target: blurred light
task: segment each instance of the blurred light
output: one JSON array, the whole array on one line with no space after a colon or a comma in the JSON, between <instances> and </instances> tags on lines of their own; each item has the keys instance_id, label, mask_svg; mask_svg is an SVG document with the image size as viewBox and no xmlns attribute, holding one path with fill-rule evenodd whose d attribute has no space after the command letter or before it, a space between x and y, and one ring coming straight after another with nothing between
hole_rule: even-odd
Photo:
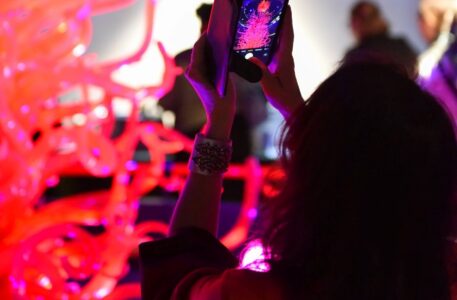
<instances>
[{"instance_id":1,"label":"blurred light","mask_svg":"<svg viewBox=\"0 0 457 300\"><path fill-rule=\"evenodd\" d=\"M58 25L57 30L60 33L64 33L68 30L68 26L66 22L62 22Z\"/></svg>"},{"instance_id":2,"label":"blurred light","mask_svg":"<svg viewBox=\"0 0 457 300\"><path fill-rule=\"evenodd\" d=\"M51 290L52 288L52 284L50 280L47 276L41 274L38 280L38 284L42 287L47 290Z\"/></svg>"},{"instance_id":3,"label":"blurred light","mask_svg":"<svg viewBox=\"0 0 457 300\"><path fill-rule=\"evenodd\" d=\"M87 18L90 17L91 12L91 8L89 3L88 3L82 7L77 14L77 19L82 20Z\"/></svg>"},{"instance_id":4,"label":"blurred light","mask_svg":"<svg viewBox=\"0 0 457 300\"><path fill-rule=\"evenodd\" d=\"M121 98L114 98L112 103L113 107L113 111L116 116L119 117L129 117L133 109L133 106L130 100Z\"/></svg>"},{"instance_id":5,"label":"blurred light","mask_svg":"<svg viewBox=\"0 0 457 300\"><path fill-rule=\"evenodd\" d=\"M117 176L117 182L119 182L121 184L128 184L130 181L130 176L127 174L122 174Z\"/></svg>"},{"instance_id":6,"label":"blurred light","mask_svg":"<svg viewBox=\"0 0 457 300\"><path fill-rule=\"evenodd\" d=\"M91 149L92 155L93 155L98 158L99 156L100 158L101 152L100 148L95 147Z\"/></svg>"},{"instance_id":7,"label":"blurred light","mask_svg":"<svg viewBox=\"0 0 457 300\"><path fill-rule=\"evenodd\" d=\"M82 126L86 124L87 119L86 115L82 114L83 113L79 113L74 115L73 114L72 121L73 123L78 126Z\"/></svg>"},{"instance_id":8,"label":"blurred light","mask_svg":"<svg viewBox=\"0 0 457 300\"><path fill-rule=\"evenodd\" d=\"M97 299L101 299L107 296L111 291L110 289L105 287L106 288L102 288L98 290L95 294L95 296Z\"/></svg>"},{"instance_id":9,"label":"blurred light","mask_svg":"<svg viewBox=\"0 0 457 300\"><path fill-rule=\"evenodd\" d=\"M241 255L240 264L240 268L247 269L260 272L266 272L270 270L270 267L267 262L265 262L266 257L264 248L259 240L254 240L249 242Z\"/></svg>"},{"instance_id":10,"label":"blurred light","mask_svg":"<svg viewBox=\"0 0 457 300\"><path fill-rule=\"evenodd\" d=\"M100 105L96 107L95 108L93 111L94 115L99 119L105 119L107 118L109 114L108 110L105 106L101 105Z\"/></svg>"},{"instance_id":11,"label":"blurred light","mask_svg":"<svg viewBox=\"0 0 457 300\"><path fill-rule=\"evenodd\" d=\"M141 105L141 110L143 114L146 118L149 118L160 119L161 116L163 112L163 108L157 105L157 100L150 97L148 97L143 100L140 105Z\"/></svg>"},{"instance_id":12,"label":"blurred light","mask_svg":"<svg viewBox=\"0 0 457 300\"><path fill-rule=\"evenodd\" d=\"M72 52L74 56L78 57L83 55L85 53L86 49L85 45L81 44L78 44L73 50Z\"/></svg>"},{"instance_id":13,"label":"blurred light","mask_svg":"<svg viewBox=\"0 0 457 300\"><path fill-rule=\"evenodd\" d=\"M24 71L26 68L26 64L24 63L18 63L17 65L17 69L20 71Z\"/></svg>"},{"instance_id":14,"label":"blurred light","mask_svg":"<svg viewBox=\"0 0 457 300\"><path fill-rule=\"evenodd\" d=\"M47 179L46 180L46 186L49 187L54 187L58 185L59 181L59 176L52 176Z\"/></svg>"},{"instance_id":15,"label":"blurred light","mask_svg":"<svg viewBox=\"0 0 457 300\"><path fill-rule=\"evenodd\" d=\"M139 91L135 94L135 99L137 100L141 100L145 98L147 95L147 91L143 89Z\"/></svg>"},{"instance_id":16,"label":"blurred light","mask_svg":"<svg viewBox=\"0 0 457 300\"><path fill-rule=\"evenodd\" d=\"M20 111L22 114L26 114L30 112L30 106L28 105L23 105L20 107Z\"/></svg>"},{"instance_id":17,"label":"blurred light","mask_svg":"<svg viewBox=\"0 0 457 300\"><path fill-rule=\"evenodd\" d=\"M100 171L100 173L102 176L106 176L110 174L111 172L111 168L108 166L103 166Z\"/></svg>"},{"instance_id":18,"label":"blurred light","mask_svg":"<svg viewBox=\"0 0 457 300\"><path fill-rule=\"evenodd\" d=\"M162 123L163 123L165 127L169 128L173 128L175 126L175 122L176 118L174 113L170 111L164 111L162 115Z\"/></svg>"},{"instance_id":19,"label":"blurred light","mask_svg":"<svg viewBox=\"0 0 457 300\"><path fill-rule=\"evenodd\" d=\"M10 129L14 129L16 127L16 123L13 121L11 120L7 122L7 127Z\"/></svg>"},{"instance_id":20,"label":"blurred light","mask_svg":"<svg viewBox=\"0 0 457 300\"><path fill-rule=\"evenodd\" d=\"M12 72L11 68L7 67L4 67L3 70L3 74L5 78L8 78L12 76Z\"/></svg>"},{"instance_id":21,"label":"blurred light","mask_svg":"<svg viewBox=\"0 0 457 300\"><path fill-rule=\"evenodd\" d=\"M128 171L134 171L138 168L138 164L135 161L131 160L126 162L125 167Z\"/></svg>"},{"instance_id":22,"label":"blurred light","mask_svg":"<svg viewBox=\"0 0 457 300\"><path fill-rule=\"evenodd\" d=\"M253 208L248 211L248 216L250 219L254 219L256 218L258 213L256 208Z\"/></svg>"}]
</instances>

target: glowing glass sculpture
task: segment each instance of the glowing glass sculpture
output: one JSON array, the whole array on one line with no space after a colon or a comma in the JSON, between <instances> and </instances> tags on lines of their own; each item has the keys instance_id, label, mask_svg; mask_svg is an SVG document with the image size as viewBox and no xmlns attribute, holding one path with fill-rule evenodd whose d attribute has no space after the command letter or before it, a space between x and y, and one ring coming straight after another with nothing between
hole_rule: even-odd
<instances>
[{"instance_id":1,"label":"glowing glass sculpture","mask_svg":"<svg viewBox=\"0 0 457 300\"><path fill-rule=\"evenodd\" d=\"M140 290L138 284L117 285L118 280L127 273L127 259L136 251L138 243L151 239L150 233L166 234L167 224L153 220L135 225L141 196L158 186L178 190L182 187L187 171L186 165L173 165L170 176L164 176L165 155L182 151L190 151L193 142L179 133L152 122L139 122L139 102L148 97L160 98L172 87L176 75L183 71L176 67L162 45L158 44L165 64L161 85L132 88L113 80L113 72L140 59L151 44L155 0L146 0L146 32L141 48L130 57L110 63L100 63L91 55L85 53L91 39L92 24L91 16L122 8L135 1L129 0L0 0L0 166L0 258L0 299L126 299L139 296ZM241 211L236 224L222 240L230 248L237 247L245 238L253 218L263 171L254 158L239 166L231 166L227 176L233 178L246 178L247 182ZM110 190L73 195L48 203L42 202L42 197L47 188L58 184L60 176L75 173L98 177L113 177ZM115 122L112 103L115 98L128 99L134 108L122 134L114 139L110 138ZM138 164L131 160L138 141L147 146L151 159L148 164ZM84 226L100 226L104 228L103 234L93 235L85 230ZM77 94L72 101L62 101L62 95Z\"/></svg>"}]
</instances>

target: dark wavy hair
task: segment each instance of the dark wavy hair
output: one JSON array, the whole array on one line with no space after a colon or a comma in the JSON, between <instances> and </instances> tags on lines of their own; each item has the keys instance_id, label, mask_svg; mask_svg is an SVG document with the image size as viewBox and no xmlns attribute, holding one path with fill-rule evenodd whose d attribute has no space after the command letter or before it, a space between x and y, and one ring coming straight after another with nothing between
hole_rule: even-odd
<instances>
[{"instance_id":1,"label":"dark wavy hair","mask_svg":"<svg viewBox=\"0 0 457 300\"><path fill-rule=\"evenodd\" d=\"M287 128L283 134L282 157L286 178L279 195L265 204L263 235L261 239L270 252L271 271L290 287L290 299L390 299L427 299L432 300L449 299L449 278L446 267L453 207L451 199L455 196L457 159L457 147L452 124L445 110L430 96L404 75L391 67L375 63L356 63L343 66L324 82L287 122Z\"/></svg>"}]
</instances>

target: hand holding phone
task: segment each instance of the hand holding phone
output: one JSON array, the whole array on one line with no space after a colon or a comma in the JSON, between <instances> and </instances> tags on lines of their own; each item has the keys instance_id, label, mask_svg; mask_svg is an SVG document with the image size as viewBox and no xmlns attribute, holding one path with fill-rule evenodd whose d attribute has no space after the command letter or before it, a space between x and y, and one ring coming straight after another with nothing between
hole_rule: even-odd
<instances>
[{"instance_id":1,"label":"hand holding phone","mask_svg":"<svg viewBox=\"0 0 457 300\"><path fill-rule=\"evenodd\" d=\"M294 37L290 7L286 7L280 36L278 38L278 47L271 59L268 66L262 61L255 57L250 60L262 69L262 78L260 82L264 93L269 102L287 119L299 105L304 102L303 98L300 91L295 72L294 60L292 54Z\"/></svg>"},{"instance_id":2,"label":"hand holding phone","mask_svg":"<svg viewBox=\"0 0 457 300\"><path fill-rule=\"evenodd\" d=\"M202 132L208 137L219 140L227 140L229 139L236 109L235 92L233 84L227 84L226 95L221 96L208 76L207 52L206 54L208 41L206 34L203 34L195 44L192 53L191 61L186 71L185 76L198 95L204 108L206 114L207 120Z\"/></svg>"},{"instance_id":3,"label":"hand holding phone","mask_svg":"<svg viewBox=\"0 0 457 300\"><path fill-rule=\"evenodd\" d=\"M259 81L262 74L261 70L254 64L246 59L257 57L267 64L271 61L276 45L281 22L288 0L215 0L212 9L207 33L210 46L209 56L210 76L221 97L225 94L228 72L232 71L251 82Z\"/></svg>"}]
</instances>

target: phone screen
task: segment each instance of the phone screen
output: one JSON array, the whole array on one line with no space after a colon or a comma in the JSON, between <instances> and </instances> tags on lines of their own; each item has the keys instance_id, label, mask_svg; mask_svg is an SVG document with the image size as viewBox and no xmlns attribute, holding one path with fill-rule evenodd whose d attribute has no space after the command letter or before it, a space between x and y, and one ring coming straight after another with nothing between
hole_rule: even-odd
<instances>
[{"instance_id":1,"label":"phone screen","mask_svg":"<svg viewBox=\"0 0 457 300\"><path fill-rule=\"evenodd\" d=\"M277 36L280 23L287 0L243 0L240 10L238 20L235 36L233 50L247 59L253 56L258 58L267 64L270 62L272 52Z\"/></svg>"}]
</instances>

